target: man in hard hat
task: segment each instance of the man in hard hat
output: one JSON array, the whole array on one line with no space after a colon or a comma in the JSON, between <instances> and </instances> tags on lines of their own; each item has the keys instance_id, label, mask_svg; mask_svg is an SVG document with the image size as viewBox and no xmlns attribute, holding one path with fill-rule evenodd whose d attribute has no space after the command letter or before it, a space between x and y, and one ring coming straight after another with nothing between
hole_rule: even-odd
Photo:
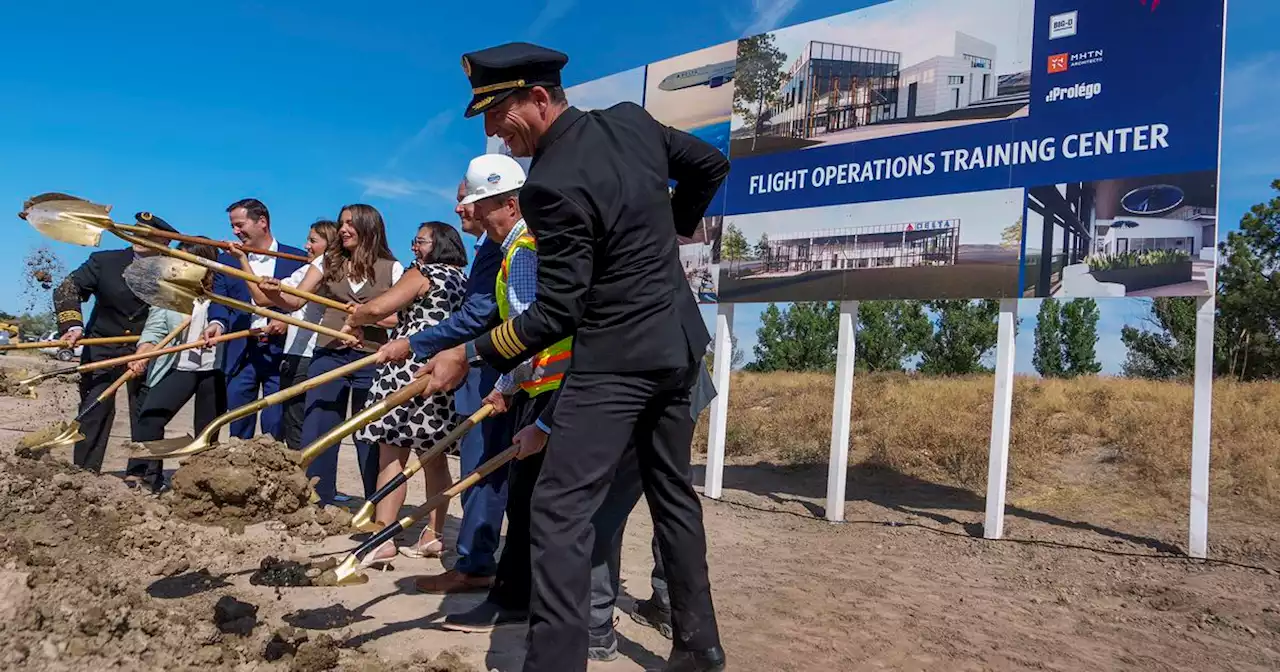
<instances>
[{"instance_id":1,"label":"man in hard hat","mask_svg":"<svg viewBox=\"0 0 1280 672\"><path fill-rule=\"evenodd\" d=\"M433 378L427 390L456 388L471 360L484 360L504 372L571 335L574 340L572 370L561 388L542 469L531 501L532 595L525 672L585 672L588 652L591 521L628 444L634 441L640 459L642 476L671 589L674 647L665 669L669 672L720 671L725 665L707 577L705 536L700 503L688 474L693 425L689 412L690 394L710 338L680 266L677 235L692 235L728 171L728 161L714 146L659 123L635 103L587 113L567 105L559 75L568 58L562 52L515 42L468 54L462 60L474 93L465 116L484 115L486 135L501 137L514 156L533 156L529 178L520 195L521 210L538 242L537 298L529 308L463 348L439 354L421 372ZM668 199L669 180L678 183Z\"/></svg>"},{"instance_id":2,"label":"man in hard hat","mask_svg":"<svg viewBox=\"0 0 1280 672\"><path fill-rule=\"evenodd\" d=\"M473 204L476 219L481 221L492 239L501 240L504 257L494 286L500 320L508 320L526 310L536 298L538 261L535 242L521 214L518 191L525 183L525 172L513 158L500 154L486 154L471 160L466 179L468 194L463 202ZM511 463L507 496L507 536L493 585L485 601L471 610L446 617L444 628L470 632L483 632L502 625L522 623L526 620L531 592L529 505L543 460L540 452ZM514 428L532 424L559 387L570 360L571 339L565 338L526 360L511 371L502 374L485 401L510 416Z\"/></svg>"}]
</instances>

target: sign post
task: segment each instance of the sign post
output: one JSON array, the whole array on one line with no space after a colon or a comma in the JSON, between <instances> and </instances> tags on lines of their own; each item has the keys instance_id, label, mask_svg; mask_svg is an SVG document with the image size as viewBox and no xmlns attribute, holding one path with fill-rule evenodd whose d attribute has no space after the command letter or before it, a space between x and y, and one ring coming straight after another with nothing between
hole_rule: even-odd
<instances>
[{"instance_id":1,"label":"sign post","mask_svg":"<svg viewBox=\"0 0 1280 672\"><path fill-rule=\"evenodd\" d=\"M838 343L828 480L825 509L827 521L840 522L844 520L844 510L850 439L852 402L856 354L856 333L859 305L856 301L842 302L838 325Z\"/></svg>"},{"instance_id":2,"label":"sign post","mask_svg":"<svg viewBox=\"0 0 1280 672\"><path fill-rule=\"evenodd\" d=\"M1195 349L1194 398L1189 527L1189 556L1196 558L1205 558L1207 553L1208 504L1209 494L1210 471L1211 424L1215 317L1215 296L1197 298Z\"/></svg>"},{"instance_id":3,"label":"sign post","mask_svg":"<svg viewBox=\"0 0 1280 672\"><path fill-rule=\"evenodd\" d=\"M1017 298L1000 299L1000 312L998 320L998 340L996 360L986 502L986 512L983 533L986 539L998 539L1002 538L1005 507L1009 449L1011 434L1011 411L1014 377L1015 327L1017 320Z\"/></svg>"},{"instance_id":4,"label":"sign post","mask_svg":"<svg viewBox=\"0 0 1280 672\"><path fill-rule=\"evenodd\" d=\"M722 490L729 393L732 364L732 326L734 311L734 305L730 303L718 303L715 330L714 381L716 396L711 407L704 489L705 496L714 499L720 499Z\"/></svg>"}]
</instances>

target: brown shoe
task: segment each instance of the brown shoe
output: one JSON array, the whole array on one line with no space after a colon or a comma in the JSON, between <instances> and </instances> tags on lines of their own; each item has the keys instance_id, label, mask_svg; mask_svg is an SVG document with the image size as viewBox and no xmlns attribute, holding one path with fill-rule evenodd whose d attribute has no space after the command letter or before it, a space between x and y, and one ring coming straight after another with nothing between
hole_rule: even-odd
<instances>
[{"instance_id":1,"label":"brown shoe","mask_svg":"<svg viewBox=\"0 0 1280 672\"><path fill-rule=\"evenodd\" d=\"M418 591L430 594L443 594L473 592L487 590L492 586L494 580L492 576L477 576L465 574L451 569L441 574L421 577L414 580L414 584Z\"/></svg>"}]
</instances>

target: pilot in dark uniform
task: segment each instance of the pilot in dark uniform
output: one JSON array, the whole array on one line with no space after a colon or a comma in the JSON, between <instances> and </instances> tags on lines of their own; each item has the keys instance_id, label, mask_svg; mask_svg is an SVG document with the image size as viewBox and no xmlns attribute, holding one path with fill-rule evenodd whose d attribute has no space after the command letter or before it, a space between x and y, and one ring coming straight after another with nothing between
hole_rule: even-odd
<instances>
[{"instance_id":1,"label":"pilot in dark uniform","mask_svg":"<svg viewBox=\"0 0 1280 672\"><path fill-rule=\"evenodd\" d=\"M150 307L131 291L123 277L124 270L136 258L157 254L153 249L131 245L125 249L95 251L53 291L58 328L64 340L141 334ZM77 466L97 472L101 470L115 413L115 399L108 399L82 419L80 430L86 437L75 445L72 458ZM89 404L127 370L124 365L80 374L79 386L81 409ZM137 351L135 344L82 346L81 364L128 355ZM142 377L135 377L126 384L129 400L131 425L136 419L136 411L141 405ZM153 476L146 470L151 461L130 459L126 477L132 476L131 482ZM137 223L171 232L176 230L162 219L147 212L135 214ZM83 320L80 306L92 296L96 301L87 324Z\"/></svg>"},{"instance_id":2,"label":"pilot in dark uniform","mask_svg":"<svg viewBox=\"0 0 1280 672\"><path fill-rule=\"evenodd\" d=\"M503 373L566 336L574 336L572 364L560 390L544 462L531 505L533 597L529 617L526 672L584 672L587 666L591 522L629 442L635 441L646 494L670 584L674 641L668 672L723 670L725 663L711 598L701 507L688 473L693 426L689 397L710 338L680 265L677 235L691 236L729 169L728 160L710 144L659 123L637 104L625 103L588 113L567 105L559 82L566 55L526 43L512 43L465 55L462 62L474 91L465 116L484 115L486 135L502 137L514 156L532 156L531 169L519 200L527 223L538 242L537 300L524 312L448 356L447 369L481 358Z\"/></svg>"}]
</instances>

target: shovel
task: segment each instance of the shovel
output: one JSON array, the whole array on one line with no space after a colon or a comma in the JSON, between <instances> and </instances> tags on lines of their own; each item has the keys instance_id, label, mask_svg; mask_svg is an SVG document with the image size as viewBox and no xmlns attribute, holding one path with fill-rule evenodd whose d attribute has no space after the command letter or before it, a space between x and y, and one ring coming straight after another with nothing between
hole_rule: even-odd
<instances>
[{"instance_id":1,"label":"shovel","mask_svg":"<svg viewBox=\"0 0 1280 672\"><path fill-rule=\"evenodd\" d=\"M321 385L376 363L377 357L375 353L351 363L264 397L251 403L232 410L215 419L195 438L188 436L133 444L135 451L144 447L150 454L134 455L141 458L158 459L192 456L215 448L219 430L224 426L240 418L248 416L268 407L288 400Z\"/></svg>"},{"instance_id":2,"label":"shovel","mask_svg":"<svg viewBox=\"0 0 1280 672\"><path fill-rule=\"evenodd\" d=\"M320 455L346 437L388 412L393 408L405 403L414 397L422 393L431 381L430 376L424 376L411 382L377 403L369 406L314 441L302 450L300 465L305 469Z\"/></svg>"},{"instance_id":3,"label":"shovel","mask_svg":"<svg viewBox=\"0 0 1280 672\"><path fill-rule=\"evenodd\" d=\"M38 452L72 445L85 438L79 431L81 421L104 401L113 397L118 389L135 376L133 370L127 370L89 404L76 415L70 423L57 425L34 432L20 442L18 447L34 452ZM189 315L171 332L158 342L157 348L163 348L171 342L189 326L191 319ZM39 440L52 433L52 437L44 440Z\"/></svg>"},{"instance_id":4,"label":"shovel","mask_svg":"<svg viewBox=\"0 0 1280 672\"><path fill-rule=\"evenodd\" d=\"M81 373L110 368L135 361L148 359L192 349L205 347L258 334L261 329L249 329L226 334L210 339L203 339L177 346L163 347L142 353L137 353L45 373L17 382L19 394L24 394L35 398L34 386L44 380L64 374Z\"/></svg>"},{"instance_id":5,"label":"shovel","mask_svg":"<svg viewBox=\"0 0 1280 672\"><path fill-rule=\"evenodd\" d=\"M357 530L364 532L377 532L381 527L373 518L375 505L399 487L403 485L428 462L446 450L494 411L492 404L486 404L461 423L442 439L421 455L410 461L404 470L370 496L353 517L352 524Z\"/></svg>"},{"instance_id":6,"label":"shovel","mask_svg":"<svg viewBox=\"0 0 1280 672\"><path fill-rule=\"evenodd\" d=\"M126 336L83 338L75 342L75 346L90 345L115 345L136 343L139 338L138 336L129 335ZM0 351L17 350L73 347L70 342L63 340L34 342L5 345L0 345Z\"/></svg>"},{"instance_id":7,"label":"shovel","mask_svg":"<svg viewBox=\"0 0 1280 672\"><path fill-rule=\"evenodd\" d=\"M96 238L92 243L78 242L86 239L82 232L92 230L99 239L104 228L131 244L149 248L165 255L256 284L261 278L243 270L181 250L171 248L166 245L127 234L130 229L144 229L146 235L159 231L145 227L137 227L111 222L103 207L84 201L48 201L33 205L23 213L27 221L43 234L51 238L76 244L98 246ZM351 312L347 304L282 284L279 290L297 297L345 312ZM216 245L218 241L207 241Z\"/></svg>"},{"instance_id":8,"label":"shovel","mask_svg":"<svg viewBox=\"0 0 1280 672\"><path fill-rule=\"evenodd\" d=\"M108 230L155 237L182 242L208 245L224 250L231 250L231 245L226 242L165 231L148 226L115 222L110 219L108 208L74 196L55 193L45 193L29 199L19 217L27 221L45 236L58 240L82 246L99 247L103 232ZM242 247L247 252L307 263L311 260L303 256L258 248Z\"/></svg>"},{"instance_id":9,"label":"shovel","mask_svg":"<svg viewBox=\"0 0 1280 672\"><path fill-rule=\"evenodd\" d=\"M203 266L167 256L156 256L137 259L128 266L122 276L134 294L148 304L190 314L195 300L202 297L219 304L345 341L353 345L361 343L359 337L251 304L208 292L204 287L203 280L208 271Z\"/></svg>"},{"instance_id":10,"label":"shovel","mask_svg":"<svg viewBox=\"0 0 1280 672\"><path fill-rule=\"evenodd\" d=\"M319 576L315 583L319 585L347 586L367 583L368 577L357 572L361 560L388 540L393 538L412 525L423 516L448 501L476 483L490 473L513 459L518 450L516 446L512 446L484 463L475 470L446 490L429 498L407 516L382 529L347 556L336 568L327 570Z\"/></svg>"}]
</instances>

